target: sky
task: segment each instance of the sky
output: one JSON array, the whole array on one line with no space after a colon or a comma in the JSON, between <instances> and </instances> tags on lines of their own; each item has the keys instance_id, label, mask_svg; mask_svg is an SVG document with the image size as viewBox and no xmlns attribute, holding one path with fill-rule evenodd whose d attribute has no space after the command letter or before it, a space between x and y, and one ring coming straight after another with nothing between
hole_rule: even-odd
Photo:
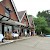
<instances>
[{"instance_id":1,"label":"sky","mask_svg":"<svg viewBox=\"0 0 50 50\"><path fill-rule=\"evenodd\" d=\"M13 0L18 11L22 11L26 10L28 12L26 13L32 15L36 17L36 16L38 12L38 11L49 10L50 10L50 0ZM1 1L2 0L0 0L0 1Z\"/></svg>"},{"instance_id":2,"label":"sky","mask_svg":"<svg viewBox=\"0 0 50 50\"><path fill-rule=\"evenodd\" d=\"M50 10L50 0L13 0L18 11L21 11L26 10L27 11L27 15L28 14L35 16L37 15L38 11L49 10Z\"/></svg>"}]
</instances>

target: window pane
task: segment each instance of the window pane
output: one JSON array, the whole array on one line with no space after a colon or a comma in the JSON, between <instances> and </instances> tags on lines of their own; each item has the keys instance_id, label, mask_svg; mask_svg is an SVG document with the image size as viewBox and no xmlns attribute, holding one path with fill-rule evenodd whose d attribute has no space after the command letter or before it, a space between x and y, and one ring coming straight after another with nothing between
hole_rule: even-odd
<instances>
[{"instance_id":1,"label":"window pane","mask_svg":"<svg viewBox=\"0 0 50 50\"><path fill-rule=\"evenodd\" d=\"M5 16L9 17L9 14L5 12Z\"/></svg>"},{"instance_id":2,"label":"window pane","mask_svg":"<svg viewBox=\"0 0 50 50\"><path fill-rule=\"evenodd\" d=\"M9 12L6 8L5 11L5 16L9 17Z\"/></svg>"},{"instance_id":3,"label":"window pane","mask_svg":"<svg viewBox=\"0 0 50 50\"><path fill-rule=\"evenodd\" d=\"M4 27L4 31L7 32L8 32L8 28L10 33L11 31L12 33L12 26L6 25Z\"/></svg>"},{"instance_id":4,"label":"window pane","mask_svg":"<svg viewBox=\"0 0 50 50\"><path fill-rule=\"evenodd\" d=\"M8 26L9 32L12 32L12 26Z\"/></svg>"},{"instance_id":5,"label":"window pane","mask_svg":"<svg viewBox=\"0 0 50 50\"><path fill-rule=\"evenodd\" d=\"M7 32L7 25L5 25L4 28L4 32Z\"/></svg>"}]
</instances>

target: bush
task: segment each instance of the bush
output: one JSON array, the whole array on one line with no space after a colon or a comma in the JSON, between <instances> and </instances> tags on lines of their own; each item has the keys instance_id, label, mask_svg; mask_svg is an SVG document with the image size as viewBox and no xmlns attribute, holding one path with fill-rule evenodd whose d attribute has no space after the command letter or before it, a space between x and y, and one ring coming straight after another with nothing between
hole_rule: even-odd
<instances>
[{"instance_id":1,"label":"bush","mask_svg":"<svg viewBox=\"0 0 50 50\"><path fill-rule=\"evenodd\" d=\"M46 27L45 30L45 34L50 34L50 27Z\"/></svg>"}]
</instances>

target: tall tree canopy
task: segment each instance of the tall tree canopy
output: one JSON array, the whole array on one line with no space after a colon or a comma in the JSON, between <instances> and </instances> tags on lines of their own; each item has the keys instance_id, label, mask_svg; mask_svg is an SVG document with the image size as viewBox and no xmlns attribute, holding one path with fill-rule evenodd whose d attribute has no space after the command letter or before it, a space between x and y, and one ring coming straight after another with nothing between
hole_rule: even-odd
<instances>
[{"instance_id":1,"label":"tall tree canopy","mask_svg":"<svg viewBox=\"0 0 50 50\"><path fill-rule=\"evenodd\" d=\"M50 10L46 10L41 12L40 11L38 12L37 17L42 17L43 15L46 19L49 27L50 27Z\"/></svg>"},{"instance_id":2,"label":"tall tree canopy","mask_svg":"<svg viewBox=\"0 0 50 50\"><path fill-rule=\"evenodd\" d=\"M45 29L48 25L46 19L43 17L37 17L39 18L34 18L35 28L37 33L42 33L40 32L46 33L44 31Z\"/></svg>"}]
</instances>

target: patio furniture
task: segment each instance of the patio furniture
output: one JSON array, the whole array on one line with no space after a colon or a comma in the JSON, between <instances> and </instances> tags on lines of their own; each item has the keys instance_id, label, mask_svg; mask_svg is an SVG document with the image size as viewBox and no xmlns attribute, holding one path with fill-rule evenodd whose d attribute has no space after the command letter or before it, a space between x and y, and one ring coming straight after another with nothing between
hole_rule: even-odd
<instances>
[{"instance_id":1,"label":"patio furniture","mask_svg":"<svg viewBox=\"0 0 50 50\"><path fill-rule=\"evenodd\" d=\"M19 34L15 33L13 33L11 34L14 39L15 39L19 38Z\"/></svg>"},{"instance_id":2,"label":"patio furniture","mask_svg":"<svg viewBox=\"0 0 50 50\"><path fill-rule=\"evenodd\" d=\"M3 42L3 38L4 38L3 34L0 33L0 42Z\"/></svg>"},{"instance_id":3,"label":"patio furniture","mask_svg":"<svg viewBox=\"0 0 50 50\"><path fill-rule=\"evenodd\" d=\"M5 33L4 39L8 40L12 40L13 38L14 37L10 34L12 33Z\"/></svg>"}]
</instances>

